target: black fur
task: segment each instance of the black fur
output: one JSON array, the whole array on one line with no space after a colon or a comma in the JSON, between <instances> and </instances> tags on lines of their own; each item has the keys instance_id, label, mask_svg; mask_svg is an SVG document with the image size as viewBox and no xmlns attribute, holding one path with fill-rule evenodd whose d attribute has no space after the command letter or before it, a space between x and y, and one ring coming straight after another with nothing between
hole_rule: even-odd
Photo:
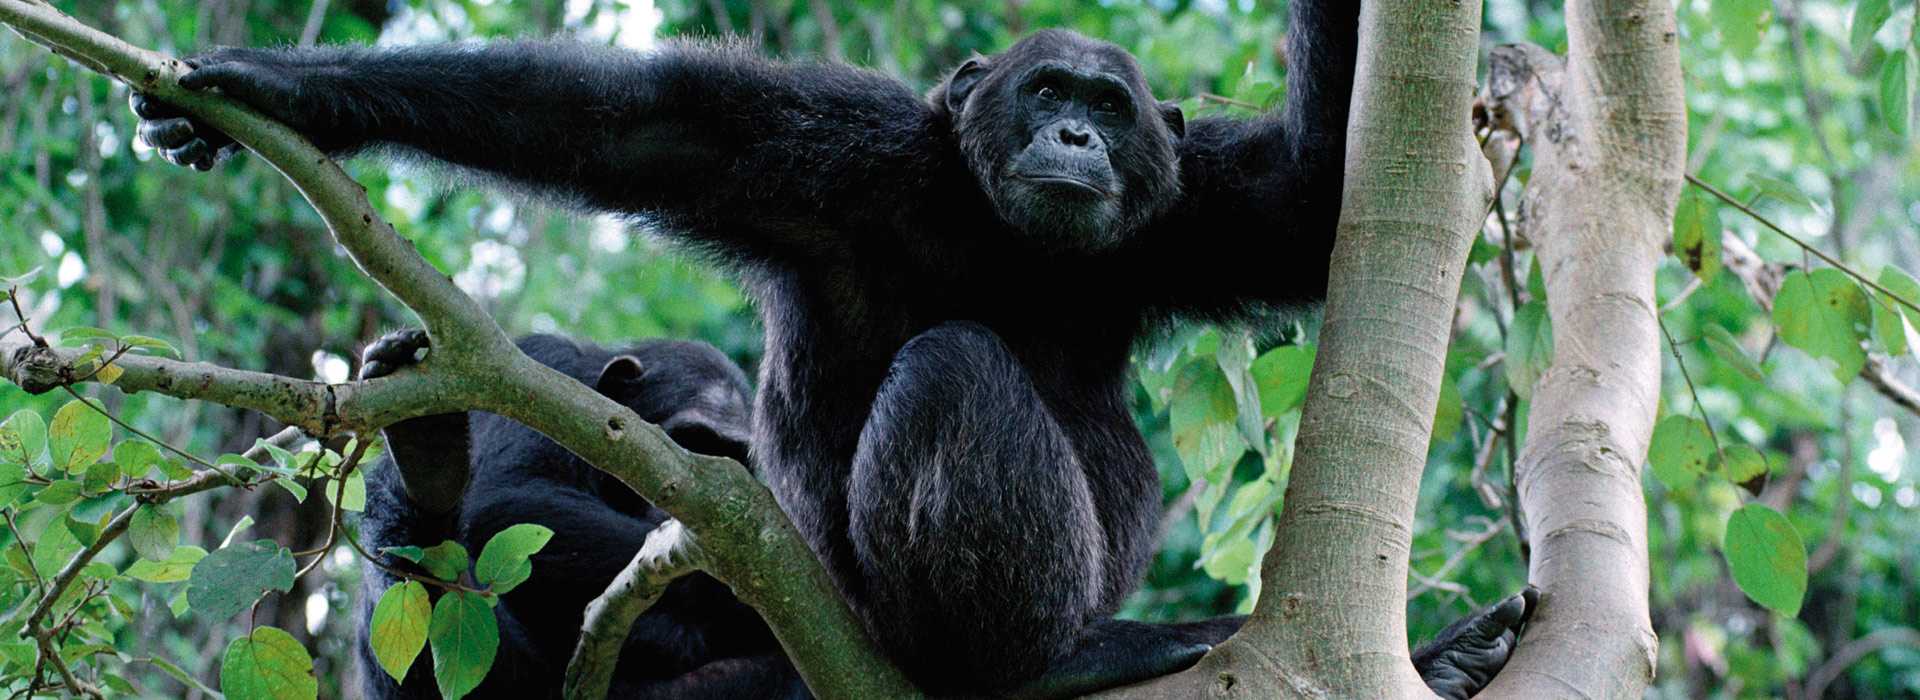
<instances>
[{"instance_id":1,"label":"black fur","mask_svg":"<svg viewBox=\"0 0 1920 700\"><path fill-rule=\"evenodd\" d=\"M555 537L533 559L533 576L504 597L495 609L502 635L496 665L471 697L518 700L559 696L564 669L578 639L584 606L601 592L668 515L531 429L497 416L478 412L417 418L386 429L390 456L370 465L368 507L359 529L366 548L390 566L413 568L407 561L378 553L380 548L404 545L431 546L452 538L477 556L491 536L512 525L528 521L554 529ZM806 689L760 618L713 578L697 573L674 582L652 608L636 621L621 654L611 698L805 698ZM596 388L667 431L681 445L695 451L746 460L748 420L746 379L736 366L708 345L676 341L651 341L616 353L556 336L530 336L518 344L529 356ZM399 686L378 666L364 637L374 602L396 579L371 566L364 573L360 653L365 697L386 700L438 697L427 655L422 655ZM387 335L367 349L362 378L382 377L415 362L427 339L416 330ZM451 494L435 490L468 479L472 484Z\"/></svg>"},{"instance_id":2,"label":"black fur","mask_svg":"<svg viewBox=\"0 0 1920 700\"><path fill-rule=\"evenodd\" d=\"M848 66L770 63L743 47L680 41L648 55L571 44L526 42L386 49L222 50L196 57L184 86L219 89L296 128L332 154L392 149L452 164L513 186L640 218L737 269L766 319L766 352L754 416L753 455L774 492L872 633L917 682L935 692L1086 691L1141 679L1187 663L1234 628L1235 619L1146 635L1137 626L1105 624L1150 561L1161 488L1125 398L1131 349L1170 318L1243 319L1254 309L1308 305L1323 297L1340 196L1357 36L1357 1L1294 0L1288 40L1289 85L1284 109L1252 120L1185 118L1152 97L1133 58L1118 47L1065 31L1039 31L1000 55L971 60L924 100L894 79ZM143 135L173 162L210 168L226 140L158 103L136 97Z\"/></svg>"}]
</instances>

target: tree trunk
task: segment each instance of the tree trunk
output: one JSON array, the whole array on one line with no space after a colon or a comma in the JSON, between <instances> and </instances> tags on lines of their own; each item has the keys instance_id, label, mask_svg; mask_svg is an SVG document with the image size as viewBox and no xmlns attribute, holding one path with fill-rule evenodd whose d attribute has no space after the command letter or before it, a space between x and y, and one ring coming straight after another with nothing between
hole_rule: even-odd
<instances>
[{"instance_id":1,"label":"tree trunk","mask_svg":"<svg viewBox=\"0 0 1920 700\"><path fill-rule=\"evenodd\" d=\"M1544 275L1555 342L1553 362L1534 387L1526 440L1515 475L1532 551L1530 581L1543 589L1543 601L1514 657L1483 697L1640 697L1653 676L1657 643L1648 615L1648 552L1645 505L1640 476L1659 402L1661 366L1654 273L1669 233L1685 167L1686 118L1672 4L1642 0L1571 0L1566 4L1570 54L1564 62L1536 47L1501 47L1492 56L1488 100L1496 126L1510 129L1532 147L1534 162L1520 217Z\"/></svg>"},{"instance_id":2,"label":"tree trunk","mask_svg":"<svg viewBox=\"0 0 1920 700\"><path fill-rule=\"evenodd\" d=\"M1296 459L1274 545L1263 562L1263 593L1246 628L1189 671L1140 688L1147 695L1188 697L1417 697L1428 693L1409 661L1404 609L1412 524L1467 250L1485 218L1492 185L1490 171L1470 135L1470 109L1475 89L1480 3L1404 3L1364 2L1341 219L1332 265L1321 346L1298 436Z\"/></svg>"}]
</instances>

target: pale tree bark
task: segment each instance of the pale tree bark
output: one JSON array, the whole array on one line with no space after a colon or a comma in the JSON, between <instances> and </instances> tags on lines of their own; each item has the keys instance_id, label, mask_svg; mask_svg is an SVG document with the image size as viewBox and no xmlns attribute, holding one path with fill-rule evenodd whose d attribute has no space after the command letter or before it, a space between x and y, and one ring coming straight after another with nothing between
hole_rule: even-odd
<instances>
[{"instance_id":1,"label":"pale tree bark","mask_svg":"<svg viewBox=\"0 0 1920 700\"><path fill-rule=\"evenodd\" d=\"M1686 149L1685 105L1672 4L1653 0L1570 0L1567 4L1569 54L1564 61L1536 47L1501 47L1492 56L1487 100L1496 125L1522 137L1535 158L1520 218L1544 275L1555 344L1552 364L1533 387L1527 434L1515 477L1531 546L1530 581L1543 590L1542 602L1510 664L1481 697L1518 698L1565 697L1638 698L1653 678L1658 644L1648 614L1649 571L1645 503L1640 476L1659 402L1661 360L1654 271L1663 254L1684 173Z\"/></svg>"},{"instance_id":2,"label":"pale tree bark","mask_svg":"<svg viewBox=\"0 0 1920 700\"><path fill-rule=\"evenodd\" d=\"M1486 214L1492 186L1491 172L1470 135L1480 17L1480 3L1406 3L1364 2L1341 218L1332 264L1321 344L1298 436L1296 457L1274 543L1262 564L1263 593L1246 627L1191 670L1129 691L1159 697L1356 698L1432 697L1408 658L1405 604L1412 525L1466 254Z\"/></svg>"}]
</instances>

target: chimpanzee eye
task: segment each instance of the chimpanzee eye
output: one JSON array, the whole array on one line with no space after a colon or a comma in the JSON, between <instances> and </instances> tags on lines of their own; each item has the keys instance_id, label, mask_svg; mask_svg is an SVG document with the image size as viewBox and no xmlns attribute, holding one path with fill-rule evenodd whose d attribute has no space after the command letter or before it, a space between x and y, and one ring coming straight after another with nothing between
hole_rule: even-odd
<instances>
[{"instance_id":1,"label":"chimpanzee eye","mask_svg":"<svg viewBox=\"0 0 1920 700\"><path fill-rule=\"evenodd\" d=\"M1062 96L1059 91L1050 85L1044 85L1039 88L1036 94L1041 99L1053 102L1062 101Z\"/></svg>"},{"instance_id":2,"label":"chimpanzee eye","mask_svg":"<svg viewBox=\"0 0 1920 700\"><path fill-rule=\"evenodd\" d=\"M1106 114L1118 114L1120 110L1118 104L1115 100L1109 98L1101 100L1094 105L1094 110L1099 113Z\"/></svg>"}]
</instances>

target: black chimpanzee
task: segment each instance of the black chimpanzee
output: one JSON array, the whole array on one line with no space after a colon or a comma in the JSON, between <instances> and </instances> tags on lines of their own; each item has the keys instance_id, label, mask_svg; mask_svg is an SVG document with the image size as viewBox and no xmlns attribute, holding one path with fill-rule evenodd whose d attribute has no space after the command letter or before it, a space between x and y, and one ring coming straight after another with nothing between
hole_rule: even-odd
<instances>
[{"instance_id":1,"label":"black chimpanzee","mask_svg":"<svg viewBox=\"0 0 1920 700\"><path fill-rule=\"evenodd\" d=\"M533 574L495 608L502 638L495 665L471 698L559 698L563 673L579 635L584 610L668 517L628 488L529 428L495 415L475 412L422 417L386 428L389 457L370 465L367 506L360 530L369 552L390 566L416 570L410 562L380 553L380 548L403 545L432 546L450 538L477 554L493 535L516 523L532 522L554 529L554 538L533 559ZM701 573L678 579L634 625L624 645L610 698L805 698L806 688L761 619L719 582ZM650 341L616 352L557 336L535 335L518 341L523 352L629 407L691 451L746 460L749 425L747 379L737 367L709 345L680 341ZM365 697L383 700L438 698L430 664L423 655L398 685L376 663L365 635L374 602L396 578L372 566L365 573L360 650ZM427 342L424 333L403 330L386 336L367 348L361 379L381 377L414 363Z\"/></svg>"},{"instance_id":2,"label":"black chimpanzee","mask_svg":"<svg viewBox=\"0 0 1920 700\"><path fill-rule=\"evenodd\" d=\"M1175 318L1244 322L1260 309L1306 307L1323 297L1339 205L1360 3L1353 0L1293 0L1286 48L1289 77L1284 109L1261 118L1185 120L1175 105L1154 100L1134 59L1119 47L1064 31L1038 31L999 55L969 60L923 100L896 79L841 65L770 63L745 47L686 42L644 54L566 43L514 42L397 48L225 49L193 57L183 87L218 90L294 128L335 156L376 149L446 162L516 188L635 217L735 268L763 314L767 336L751 441L758 468L878 643L923 687L933 692L1087 691L1183 668L1239 624L1237 618L1177 627L1109 621L1151 557L1160 490L1148 450L1127 408L1129 353L1142 338ZM1440 693L1463 697L1503 664L1526 601L1517 597L1415 657ZM162 103L135 96L141 136L171 162L209 170L232 139Z\"/></svg>"}]
</instances>

